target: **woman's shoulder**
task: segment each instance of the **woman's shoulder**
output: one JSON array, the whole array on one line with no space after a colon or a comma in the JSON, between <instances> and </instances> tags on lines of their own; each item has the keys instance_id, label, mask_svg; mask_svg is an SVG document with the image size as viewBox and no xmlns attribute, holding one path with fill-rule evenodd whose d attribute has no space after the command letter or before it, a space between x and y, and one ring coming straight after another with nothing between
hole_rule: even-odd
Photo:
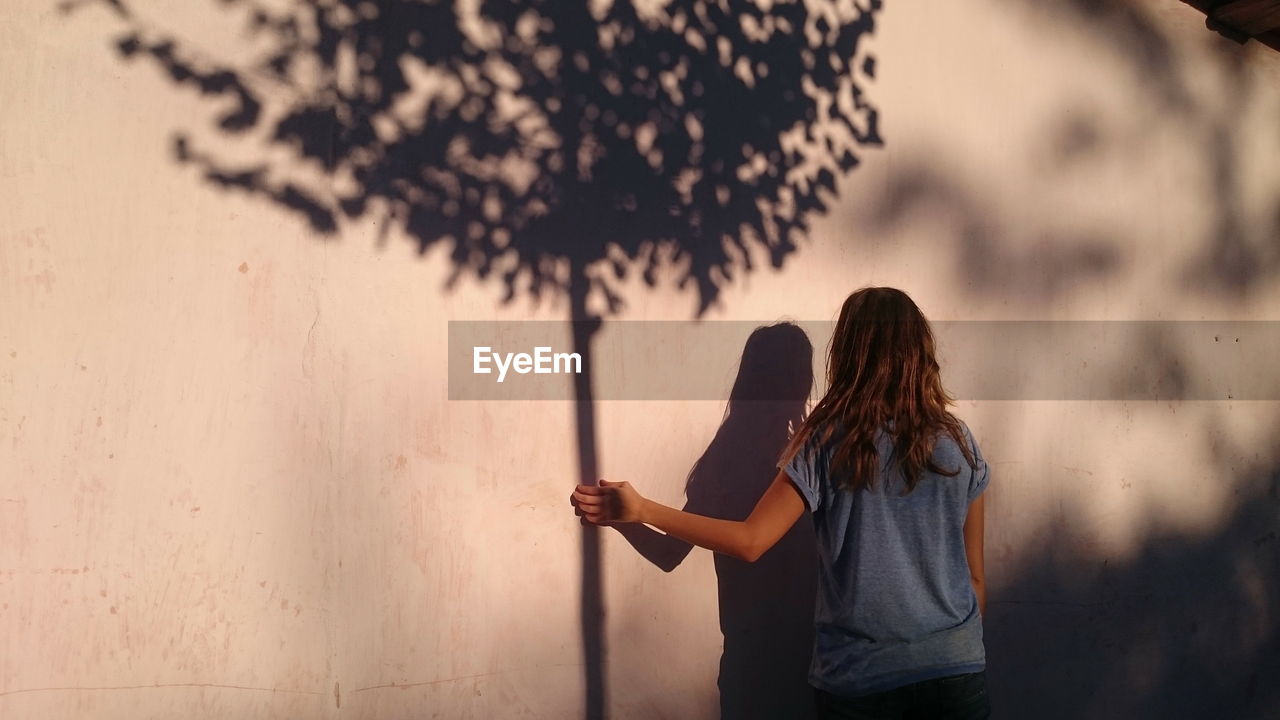
<instances>
[{"instance_id":1,"label":"woman's shoulder","mask_svg":"<svg viewBox=\"0 0 1280 720\"><path fill-rule=\"evenodd\" d=\"M937 431L937 437L935 445L935 454L964 456L966 448L971 455L978 452L976 439L966 422L959 417L953 415L961 440L967 447L962 449L951 429L947 427L939 427Z\"/></svg>"},{"instance_id":2,"label":"woman's shoulder","mask_svg":"<svg viewBox=\"0 0 1280 720\"><path fill-rule=\"evenodd\" d=\"M970 428L963 418L957 415L953 414L949 417L954 420L960 432L961 436L971 447L976 444L976 440ZM951 436L949 432L945 432L945 427L943 435Z\"/></svg>"}]
</instances>

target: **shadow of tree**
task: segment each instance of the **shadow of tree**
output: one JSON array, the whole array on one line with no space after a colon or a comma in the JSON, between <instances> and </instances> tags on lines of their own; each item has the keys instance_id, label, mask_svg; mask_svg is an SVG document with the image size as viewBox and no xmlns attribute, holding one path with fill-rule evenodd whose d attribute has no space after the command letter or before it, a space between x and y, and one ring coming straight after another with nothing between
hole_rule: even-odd
<instances>
[{"instance_id":1,"label":"shadow of tree","mask_svg":"<svg viewBox=\"0 0 1280 720\"><path fill-rule=\"evenodd\" d=\"M1255 98L1246 64L1246 52L1225 37L1206 43L1211 52L1189 58L1179 50L1179 40L1169 35L1169 24L1156 18L1158 3L1130 3L1105 0L1067 0L1055 3L1038 3L1031 0L1008 0L1009 4L1050 17L1056 26L1074 25L1088 32L1095 47L1120 59L1130 75L1129 87L1147 102L1153 113L1162 113L1188 135L1187 146L1198 151L1203 177L1190 180L1203 182L1202 194L1213 214L1202 235L1203 250L1185 265L1179 282L1190 289L1239 299L1253 294L1280 273L1280 188L1271 189L1263 208L1248 202L1241 181L1250 149L1243 144L1251 104ZM1096 126L1087 120L1065 126L1067 144L1081 153L1103 149ZM1206 68L1212 71L1222 101L1205 104L1198 98ZM1150 128L1139 123L1132 136L1120 139L1131 145L1140 145ZM1182 1L1197 8L1205 3Z\"/></svg>"},{"instance_id":2,"label":"shadow of tree","mask_svg":"<svg viewBox=\"0 0 1280 720\"><path fill-rule=\"evenodd\" d=\"M816 536L810 519L804 516L767 552L752 564L716 552L713 559L717 577L720 626L725 641L718 678L722 720L803 720L814 717L813 694L807 680L814 638L814 613L817 576ZM722 424L688 475L685 511L728 520L745 520L776 475L776 460L802 416L813 385L812 345L802 329L788 322L755 329L745 344ZM621 525L615 527L640 554L667 573L673 570L689 555L693 545L643 526Z\"/></svg>"},{"instance_id":3,"label":"shadow of tree","mask_svg":"<svg viewBox=\"0 0 1280 720\"><path fill-rule=\"evenodd\" d=\"M125 27L115 44L122 59L150 59L177 87L193 89L218 105L214 134L253 143L257 161L236 164L211 142L180 131L172 137L175 160L198 168L210 185L249 193L302 216L321 235L336 235L345 222L377 221L383 229L400 227L423 252L440 244L448 249L452 269L446 288L467 275L501 282L506 303L521 295L566 297L582 371L575 379L579 481L594 484L597 477L590 341L601 318L622 308L617 282L635 267L651 288L668 262L682 288L693 284L701 317L736 273L754 270L752 256L762 250L775 269L795 250L814 213L825 213L839 176L855 168L861 147L881 145L876 108L863 97L862 85L875 74L875 59L859 47L873 29L880 0L611 2L415 0L216 0L245 33L245 46L213 59L122 0L64 0L65 12L89 5L107 8ZM598 530L583 529L582 625L586 672L586 717L603 717L606 706Z\"/></svg>"},{"instance_id":4,"label":"shadow of tree","mask_svg":"<svg viewBox=\"0 0 1280 720\"><path fill-rule=\"evenodd\" d=\"M868 210L858 215L855 221L870 234L886 233L918 217L938 214L946 219L946 228L959 250L953 272L972 287L994 294L998 292L1043 303L1060 295L1065 289L1083 286L1122 271L1127 261L1107 237L1047 227L1035 236L1015 241L1012 230L1002 225L990 199L923 162L903 162L896 165L887 182L864 204Z\"/></svg>"},{"instance_id":5,"label":"shadow of tree","mask_svg":"<svg viewBox=\"0 0 1280 720\"><path fill-rule=\"evenodd\" d=\"M247 191L303 215L318 233L335 233L340 222L376 217L384 228L400 223L423 252L440 242L450 247L452 283L468 271L483 279L499 273L509 301L522 289L536 296L549 288L567 291L571 274L601 261L618 277L638 266L650 286L664 257L680 267L679 284L696 284L699 316L714 302L720 285L752 267L752 245L763 248L775 268L795 249L812 213L825 211L838 176L857 166L860 146L881 144L876 109L863 97L862 82L874 75L874 57L859 51L859 41L873 30L879 0L860 5L824 0L784 3L673 1L663 4L604 3L312 0L270 5L248 0L216 0L240 21L255 49L242 56L211 61L137 15L120 0L68 0L63 9L105 3L128 27L115 43L122 59L149 58L175 83L231 105L215 121L222 133L260 141L263 151L284 151L285 161L237 167L198 147L185 133L174 134L175 159L199 166L210 184ZM613 311L621 302L604 272L589 277ZM286 177L303 169L317 170L310 185Z\"/></svg>"},{"instance_id":6,"label":"shadow of tree","mask_svg":"<svg viewBox=\"0 0 1280 720\"><path fill-rule=\"evenodd\" d=\"M996 718L1229 718L1246 720L1280 718L1280 521L1280 466L1274 459L1240 471L1241 457L1273 456L1272 448L1223 450L1213 439L1226 434L1209 422L1201 435L1220 474L1206 479L1235 489L1234 503L1218 528L1199 535L1163 528L1157 518L1131 558L1120 561L1067 545L1054 527L1017 550L1026 567L993 592L984 624ZM1250 112L1256 99L1244 52L1227 40L1207 38L1208 52L1188 58L1161 18L1159 4L1080 0L1051 3L1009 0L1008 7L1040 15L1055 29L1083 29L1095 51L1118 57L1129 78L1126 84L1154 118L1177 125L1199 172L1190 179L1208 212L1208 223L1192 231L1198 247L1171 280L1181 291L1240 301L1255 297L1280 275L1280 188L1246 188ZM1046 230L1052 262L992 224L984 199L965 192L964 183L939 173L936 165L907 163L869 213L870 229L891 227L919 208L947 211L965 257L992 258L1005 279L997 287L974 282L975 292L1050 301L1063 289L1085 286L1122 270L1121 244L1108 237L1071 238ZM1086 157L1140 145L1151 128L1144 115L1110 138L1096 116L1066 114L1049 143L1056 153L1054 173ZM1186 348L1148 343L1140 356L1180 391ZM1200 97L1206 72L1221 82L1211 103ZM1054 268L1055 277L1040 277L1044 268ZM982 273L961 263L963 273Z\"/></svg>"},{"instance_id":7,"label":"shadow of tree","mask_svg":"<svg viewBox=\"0 0 1280 720\"><path fill-rule=\"evenodd\" d=\"M993 704L997 717L1058 719L1099 718L1231 718L1235 720L1275 719L1280 708L1280 563L1280 464L1248 471L1235 497L1234 510L1220 528L1202 537L1154 530L1131 560L1116 562L1071 550L1047 532L1024 553L1035 561L1011 583L994 591L984 623L991 673Z\"/></svg>"}]
</instances>

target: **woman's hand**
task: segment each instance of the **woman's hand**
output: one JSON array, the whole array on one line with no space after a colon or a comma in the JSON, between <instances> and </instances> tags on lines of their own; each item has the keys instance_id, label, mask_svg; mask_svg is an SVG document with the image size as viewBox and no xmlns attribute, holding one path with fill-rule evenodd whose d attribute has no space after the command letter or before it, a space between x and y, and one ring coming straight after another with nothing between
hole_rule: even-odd
<instances>
[{"instance_id":1,"label":"woman's hand","mask_svg":"<svg viewBox=\"0 0 1280 720\"><path fill-rule=\"evenodd\" d=\"M582 517L583 524L605 525L641 522L645 500L628 482L611 482L601 479L598 486L578 485L571 496L571 504L576 508L576 514Z\"/></svg>"}]
</instances>

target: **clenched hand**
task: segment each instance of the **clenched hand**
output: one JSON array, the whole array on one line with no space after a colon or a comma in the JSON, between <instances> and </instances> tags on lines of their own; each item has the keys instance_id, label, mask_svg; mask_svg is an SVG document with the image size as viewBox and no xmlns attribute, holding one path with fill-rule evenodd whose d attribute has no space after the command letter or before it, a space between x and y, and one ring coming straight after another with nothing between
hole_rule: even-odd
<instances>
[{"instance_id":1,"label":"clenched hand","mask_svg":"<svg viewBox=\"0 0 1280 720\"><path fill-rule=\"evenodd\" d=\"M612 482L601 480L599 486L578 485L570 498L576 512L582 519L583 524L606 525L625 523L643 522L642 515L645 499L627 482Z\"/></svg>"}]
</instances>

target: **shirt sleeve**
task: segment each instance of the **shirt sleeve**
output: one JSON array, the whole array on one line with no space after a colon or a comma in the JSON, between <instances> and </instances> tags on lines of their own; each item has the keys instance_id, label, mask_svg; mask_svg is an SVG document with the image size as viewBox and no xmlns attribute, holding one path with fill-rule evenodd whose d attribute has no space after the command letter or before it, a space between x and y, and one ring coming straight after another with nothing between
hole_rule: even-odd
<instances>
[{"instance_id":1,"label":"shirt sleeve","mask_svg":"<svg viewBox=\"0 0 1280 720\"><path fill-rule=\"evenodd\" d=\"M972 469L968 493L968 502L972 503L985 490L989 483L990 477L989 467L974 437L966 426L965 432L976 463Z\"/></svg>"},{"instance_id":2,"label":"shirt sleeve","mask_svg":"<svg viewBox=\"0 0 1280 720\"><path fill-rule=\"evenodd\" d=\"M821 506L822 491L821 482L821 470L818 466L816 445L811 438L793 457L783 468L802 496L810 513L817 512Z\"/></svg>"}]
</instances>

